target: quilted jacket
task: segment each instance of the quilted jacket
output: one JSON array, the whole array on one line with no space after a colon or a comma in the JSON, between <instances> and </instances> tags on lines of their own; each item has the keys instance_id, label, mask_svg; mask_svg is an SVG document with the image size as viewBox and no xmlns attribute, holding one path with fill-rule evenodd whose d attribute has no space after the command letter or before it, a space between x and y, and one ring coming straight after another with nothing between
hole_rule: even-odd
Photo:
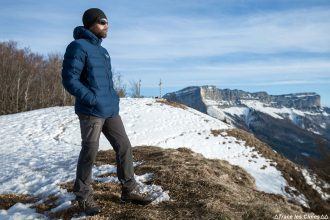
<instances>
[{"instance_id":1,"label":"quilted jacket","mask_svg":"<svg viewBox=\"0 0 330 220\"><path fill-rule=\"evenodd\" d=\"M66 90L76 98L75 105L75 112L104 118L112 117L119 114L119 97L115 91L112 78L111 63L110 56L106 49L101 46L102 39L100 39L89 30L81 26L74 28L73 36L75 40L68 45L64 57L62 72L62 83Z\"/></svg>"}]
</instances>

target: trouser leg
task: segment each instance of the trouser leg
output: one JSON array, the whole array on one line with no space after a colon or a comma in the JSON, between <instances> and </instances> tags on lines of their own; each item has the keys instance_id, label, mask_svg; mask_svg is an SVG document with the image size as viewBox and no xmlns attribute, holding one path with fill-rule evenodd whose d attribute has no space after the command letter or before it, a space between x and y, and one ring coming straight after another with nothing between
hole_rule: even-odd
<instances>
[{"instance_id":1,"label":"trouser leg","mask_svg":"<svg viewBox=\"0 0 330 220\"><path fill-rule=\"evenodd\" d=\"M92 168L95 161L96 155L98 151L100 134L102 130L102 127L104 123L105 119L84 115L79 115L82 142L82 146L77 164L76 177L73 190L78 200L79 199L86 199L92 192L91 184L92 182Z\"/></svg>"},{"instance_id":2,"label":"trouser leg","mask_svg":"<svg viewBox=\"0 0 330 220\"><path fill-rule=\"evenodd\" d=\"M118 178L122 185L122 189L125 191L130 191L136 186L136 182L134 178L134 173L132 153L132 148L120 116L119 115L112 118L107 118L104 123L102 131L106 138L108 139L116 153L117 170L117 174Z\"/></svg>"}]
</instances>

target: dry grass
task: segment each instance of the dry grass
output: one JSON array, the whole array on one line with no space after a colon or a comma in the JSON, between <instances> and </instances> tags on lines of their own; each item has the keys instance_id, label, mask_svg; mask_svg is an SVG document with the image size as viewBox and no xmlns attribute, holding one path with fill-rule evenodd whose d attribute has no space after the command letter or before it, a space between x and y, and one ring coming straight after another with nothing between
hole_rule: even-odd
<instances>
[{"instance_id":1,"label":"dry grass","mask_svg":"<svg viewBox=\"0 0 330 220\"><path fill-rule=\"evenodd\" d=\"M156 102L168 105L174 107L183 109L187 109L187 106L184 105L177 102L171 101L169 101L165 99L157 99Z\"/></svg>"},{"instance_id":2,"label":"dry grass","mask_svg":"<svg viewBox=\"0 0 330 220\"><path fill-rule=\"evenodd\" d=\"M177 149L163 149L156 147L143 146L133 148L134 160L144 162L135 169L135 173L139 175L149 172L154 173L154 178L151 183L161 185L164 190L168 190L172 200L155 205L144 206L129 204L124 205L119 203L120 191L120 185L112 183L94 183L93 186L96 200L103 208L103 212L99 215L86 218L95 220L108 219L219 219L272 219L277 213L286 214L302 214L303 212L300 206L287 203L284 198L278 195L264 193L256 190L254 180L249 174L239 167L230 165L228 162L220 160L210 160L185 148ZM71 208L56 213L48 214L49 217L55 219L69 219L79 215L78 207L74 204ZM114 164L115 153L111 150L107 151L99 151L97 158L97 164ZM72 183L65 183L60 186L71 191ZM38 211L43 213L47 213L46 209Z\"/></svg>"},{"instance_id":3,"label":"dry grass","mask_svg":"<svg viewBox=\"0 0 330 220\"><path fill-rule=\"evenodd\" d=\"M268 145L258 139L252 134L240 129L236 129L224 130L219 129L210 131L216 136L224 132L229 136L235 137L236 139L245 141L247 146L250 146L255 148L257 152L261 154L266 158L270 159L275 167L281 171L284 177L289 184L289 185L294 187L304 194L309 201L309 204L311 208L311 211L321 215L326 213L330 213L330 201L324 201L316 191L310 186L306 182L301 172L296 170L297 165L292 162L286 158L282 155L273 151ZM296 202L295 200L291 202ZM276 162L276 165L273 163Z\"/></svg>"},{"instance_id":4,"label":"dry grass","mask_svg":"<svg viewBox=\"0 0 330 220\"><path fill-rule=\"evenodd\" d=\"M50 211L51 209L56 207L57 205L56 206L56 202L58 199L59 198L53 195L50 195L44 202L35 206L32 207L37 209L35 210L39 213L45 213Z\"/></svg>"},{"instance_id":5,"label":"dry grass","mask_svg":"<svg viewBox=\"0 0 330 220\"><path fill-rule=\"evenodd\" d=\"M130 204L119 204L120 189L119 185L111 183L96 183L93 185L96 201L105 208L100 215L87 218L90 219L172 219L256 219L255 216L261 216L261 219L271 219L278 213L286 214L303 213L300 207L287 203L281 196L263 193L255 190L255 183L253 178L242 169L237 166L232 166L228 162L219 160L208 160L201 156L187 149L183 148L175 150L165 150L160 148L144 146L133 148L133 152L135 161L144 161L144 163L135 168L135 173L139 175L149 172L154 173L153 184L161 185L164 190L168 190L172 201L164 202L157 205L142 206ZM99 151L97 158L97 164L103 164L114 163L115 155L113 151ZM68 219L76 214L77 209L73 206L72 208L63 212L57 213L52 217ZM73 186L71 182L62 187L70 189Z\"/></svg>"},{"instance_id":6,"label":"dry grass","mask_svg":"<svg viewBox=\"0 0 330 220\"><path fill-rule=\"evenodd\" d=\"M8 209L12 206L16 204L17 203L21 203L25 204L32 203L36 202L36 198L33 197L29 195L21 194L0 194L0 210L3 209L7 210Z\"/></svg>"}]
</instances>

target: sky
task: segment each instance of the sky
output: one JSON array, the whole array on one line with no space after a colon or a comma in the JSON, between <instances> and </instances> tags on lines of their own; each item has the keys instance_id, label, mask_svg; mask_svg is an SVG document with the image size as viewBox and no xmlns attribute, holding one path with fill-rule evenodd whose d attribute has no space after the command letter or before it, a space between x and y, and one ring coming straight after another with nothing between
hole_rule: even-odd
<instances>
[{"instance_id":1,"label":"sky","mask_svg":"<svg viewBox=\"0 0 330 220\"><path fill-rule=\"evenodd\" d=\"M125 0L89 1L67 0L47 1L25 0L2 0L0 11L0 41L16 40L21 48L28 47L33 51L46 56L51 53L64 54L67 45L73 40L72 34L74 27L82 25L82 13L89 8L97 7L103 10L108 17L110 26L107 38L101 44L109 51L114 72L120 73L129 88L130 82L141 80L141 94L147 96L158 96L160 78L162 82L162 94L191 86L214 85L221 89L238 89L251 92L265 91L273 95L307 92L315 92L321 95L321 105L330 107L330 0L324 0L265 0L145 0L133 1Z\"/></svg>"}]
</instances>

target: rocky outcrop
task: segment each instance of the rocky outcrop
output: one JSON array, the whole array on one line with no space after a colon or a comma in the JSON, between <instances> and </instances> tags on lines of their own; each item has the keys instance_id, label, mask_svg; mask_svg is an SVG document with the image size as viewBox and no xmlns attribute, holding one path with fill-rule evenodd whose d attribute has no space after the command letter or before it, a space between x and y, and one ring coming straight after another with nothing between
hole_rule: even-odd
<instances>
[{"instance_id":1,"label":"rocky outcrop","mask_svg":"<svg viewBox=\"0 0 330 220\"><path fill-rule=\"evenodd\" d=\"M240 105L242 100L257 100L261 102L269 105L273 107L279 107L284 106L289 108L302 109L311 109L320 107L320 96L315 93L300 93L281 95L270 95L265 92L261 92L251 93L240 90L219 89L214 86L201 86L201 93L204 98L222 102L232 106Z\"/></svg>"},{"instance_id":2,"label":"rocky outcrop","mask_svg":"<svg viewBox=\"0 0 330 220\"><path fill-rule=\"evenodd\" d=\"M194 87L188 87L182 90L180 90L174 93L169 93L163 96L165 99L177 102L182 103L188 106L192 107L197 110L201 112L206 113L207 108L205 104L202 100L201 92L201 88L196 86Z\"/></svg>"}]
</instances>

